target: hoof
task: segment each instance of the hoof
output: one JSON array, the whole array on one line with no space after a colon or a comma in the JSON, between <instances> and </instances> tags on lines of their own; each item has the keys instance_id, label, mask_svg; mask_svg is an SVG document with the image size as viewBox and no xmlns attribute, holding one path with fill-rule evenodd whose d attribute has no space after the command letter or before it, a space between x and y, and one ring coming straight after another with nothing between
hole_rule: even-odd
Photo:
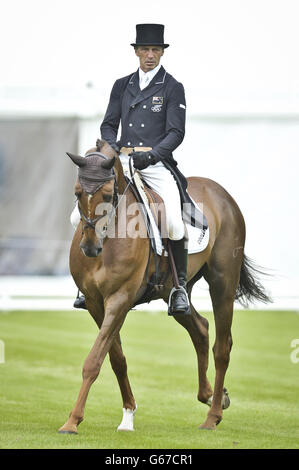
<instances>
[{"instance_id":1,"label":"hoof","mask_svg":"<svg viewBox=\"0 0 299 470\"><path fill-rule=\"evenodd\" d=\"M212 431L216 430L216 425L221 421L216 422L215 420L207 418L207 420L201 425L200 425L198 429L201 430L205 430Z\"/></svg>"},{"instance_id":2,"label":"hoof","mask_svg":"<svg viewBox=\"0 0 299 470\"><path fill-rule=\"evenodd\" d=\"M58 431L58 433L63 434L78 434L77 427L75 424L71 424L65 423Z\"/></svg>"},{"instance_id":3,"label":"hoof","mask_svg":"<svg viewBox=\"0 0 299 470\"><path fill-rule=\"evenodd\" d=\"M223 410L228 408L230 405L230 400L227 389L225 388L224 387L223 392L221 404ZM213 398L213 394L208 400L206 403L209 407L211 407Z\"/></svg>"},{"instance_id":4,"label":"hoof","mask_svg":"<svg viewBox=\"0 0 299 470\"><path fill-rule=\"evenodd\" d=\"M75 431L61 430L59 430L58 433L61 434L71 434L76 435L79 433Z\"/></svg>"},{"instance_id":5,"label":"hoof","mask_svg":"<svg viewBox=\"0 0 299 470\"><path fill-rule=\"evenodd\" d=\"M201 425L199 427L200 430L216 430L216 426L222 421L222 416L210 412L212 411L210 410L204 423Z\"/></svg>"},{"instance_id":6,"label":"hoof","mask_svg":"<svg viewBox=\"0 0 299 470\"><path fill-rule=\"evenodd\" d=\"M216 426L221 422L222 418L215 418L211 417L211 418L208 417L206 421L200 426L199 425L199 430L212 430L212 431L216 430Z\"/></svg>"},{"instance_id":7,"label":"hoof","mask_svg":"<svg viewBox=\"0 0 299 470\"><path fill-rule=\"evenodd\" d=\"M228 408L230 405L230 400L227 389L225 387L223 390L222 404L222 408L223 410Z\"/></svg>"},{"instance_id":8,"label":"hoof","mask_svg":"<svg viewBox=\"0 0 299 470\"><path fill-rule=\"evenodd\" d=\"M78 431L77 426L83 421L83 417L77 418L72 417L71 413L69 418L61 428L59 428L58 433L63 434L78 434Z\"/></svg>"},{"instance_id":9,"label":"hoof","mask_svg":"<svg viewBox=\"0 0 299 470\"><path fill-rule=\"evenodd\" d=\"M119 426L117 429L117 431L126 432L133 432L136 430L133 428L128 428Z\"/></svg>"}]
</instances>

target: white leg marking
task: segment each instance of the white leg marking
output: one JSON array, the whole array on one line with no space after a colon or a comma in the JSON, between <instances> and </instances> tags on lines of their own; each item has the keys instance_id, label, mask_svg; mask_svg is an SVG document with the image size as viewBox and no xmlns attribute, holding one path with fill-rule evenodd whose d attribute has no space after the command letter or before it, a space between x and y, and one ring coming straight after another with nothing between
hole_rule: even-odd
<instances>
[{"instance_id":1,"label":"white leg marking","mask_svg":"<svg viewBox=\"0 0 299 470\"><path fill-rule=\"evenodd\" d=\"M120 431L134 431L134 417L137 410L137 403L136 406L135 410L127 409L123 408L123 416L121 424L118 426L117 430Z\"/></svg>"}]
</instances>

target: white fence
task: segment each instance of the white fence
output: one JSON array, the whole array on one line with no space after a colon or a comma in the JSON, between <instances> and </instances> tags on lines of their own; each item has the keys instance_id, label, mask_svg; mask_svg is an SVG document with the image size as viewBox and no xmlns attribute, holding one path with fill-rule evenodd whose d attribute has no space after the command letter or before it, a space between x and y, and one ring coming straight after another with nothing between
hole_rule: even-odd
<instances>
[{"instance_id":1,"label":"white fence","mask_svg":"<svg viewBox=\"0 0 299 470\"><path fill-rule=\"evenodd\" d=\"M18 310L72 310L74 301L77 294L77 289L71 276L2 276L0 279L0 311L3 313ZM274 292L273 298L274 302L266 305L258 303L249 307L256 309L281 310L295 310L299 312L299 295L292 295L296 287L290 280L277 279L264 282L266 289L273 293ZM211 311L212 308L207 285L204 280L200 280L193 289L192 300L195 307L198 311ZM137 305L136 310L145 310L154 312L162 310L168 310L166 305L161 299L147 304ZM243 309L237 302L234 309Z\"/></svg>"}]
</instances>

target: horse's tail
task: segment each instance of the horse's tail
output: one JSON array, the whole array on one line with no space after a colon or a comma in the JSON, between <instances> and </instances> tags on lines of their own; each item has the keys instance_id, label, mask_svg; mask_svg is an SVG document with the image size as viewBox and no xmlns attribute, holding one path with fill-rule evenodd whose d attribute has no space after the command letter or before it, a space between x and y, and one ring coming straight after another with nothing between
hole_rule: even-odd
<instances>
[{"instance_id":1,"label":"horse's tail","mask_svg":"<svg viewBox=\"0 0 299 470\"><path fill-rule=\"evenodd\" d=\"M260 270L260 268L255 265L253 261L244 254L241 267L239 286L238 286L235 299L244 307L248 307L248 305L256 300L261 302L266 303L272 302L272 300L265 291L264 287L259 280L258 277L260 275L264 276L268 274Z\"/></svg>"}]
</instances>

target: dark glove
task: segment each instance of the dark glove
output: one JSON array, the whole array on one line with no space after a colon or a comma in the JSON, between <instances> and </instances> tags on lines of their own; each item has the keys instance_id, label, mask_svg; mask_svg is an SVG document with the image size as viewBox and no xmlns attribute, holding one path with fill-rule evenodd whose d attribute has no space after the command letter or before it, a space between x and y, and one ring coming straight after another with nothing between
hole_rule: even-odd
<instances>
[{"instance_id":1,"label":"dark glove","mask_svg":"<svg viewBox=\"0 0 299 470\"><path fill-rule=\"evenodd\" d=\"M119 143L113 143L115 144L110 144L111 147L116 151L119 156L120 153L120 148L118 144Z\"/></svg>"},{"instance_id":2,"label":"dark glove","mask_svg":"<svg viewBox=\"0 0 299 470\"><path fill-rule=\"evenodd\" d=\"M134 167L139 170L147 169L146 168L151 165L153 165L158 162L157 161L156 157L152 155L150 151L145 151L147 152L138 151L140 152L133 152L128 156L132 156L133 160Z\"/></svg>"}]
</instances>

